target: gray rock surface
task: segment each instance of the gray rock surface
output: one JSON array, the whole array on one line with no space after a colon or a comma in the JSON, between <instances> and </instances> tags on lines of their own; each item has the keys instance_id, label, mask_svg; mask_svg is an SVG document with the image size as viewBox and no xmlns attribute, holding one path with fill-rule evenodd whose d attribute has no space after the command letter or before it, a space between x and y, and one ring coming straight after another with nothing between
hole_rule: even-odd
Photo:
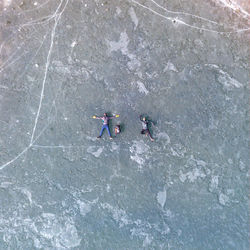
<instances>
[{"instance_id":1,"label":"gray rock surface","mask_svg":"<svg viewBox=\"0 0 250 250\"><path fill-rule=\"evenodd\" d=\"M0 5L0 125L0 249L235 249L249 249L249 30L247 1L211 0L169 1L157 0L92 0L45 0L3 0ZM115 124L121 123L124 131L110 142L106 131L100 141L96 139L101 128L101 121L92 119L92 115L101 115L105 112L121 115L111 122L112 133ZM148 115L156 124L151 127L155 142L140 134L141 125L139 119L140 114Z\"/></svg>"}]
</instances>

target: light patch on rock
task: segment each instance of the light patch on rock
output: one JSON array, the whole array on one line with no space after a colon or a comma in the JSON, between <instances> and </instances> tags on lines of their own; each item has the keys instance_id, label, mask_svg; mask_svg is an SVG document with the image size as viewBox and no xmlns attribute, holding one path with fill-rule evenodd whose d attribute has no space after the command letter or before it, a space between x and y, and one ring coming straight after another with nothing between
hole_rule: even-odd
<instances>
[{"instance_id":1,"label":"light patch on rock","mask_svg":"<svg viewBox=\"0 0 250 250\"><path fill-rule=\"evenodd\" d=\"M52 64L55 68L56 71L63 74L71 74L70 69L65 66L64 65L61 61L54 60L52 63Z\"/></svg>"},{"instance_id":2,"label":"light patch on rock","mask_svg":"<svg viewBox=\"0 0 250 250\"><path fill-rule=\"evenodd\" d=\"M220 3L219 4L230 9L234 11L242 14L242 16L246 18L250 16L250 14L238 3L236 2L238 1L228 0L212 0L216 3Z\"/></svg>"},{"instance_id":3,"label":"light patch on rock","mask_svg":"<svg viewBox=\"0 0 250 250\"><path fill-rule=\"evenodd\" d=\"M145 232L143 228L132 228L131 230L130 228L131 235L134 236L138 237L143 239L143 248L144 248L148 249L150 244L151 244L153 240L153 235L152 237L149 233Z\"/></svg>"},{"instance_id":4,"label":"light patch on rock","mask_svg":"<svg viewBox=\"0 0 250 250\"><path fill-rule=\"evenodd\" d=\"M39 228L35 228L35 232L39 232L40 236L40 237L44 237L45 239L49 240L53 247L59 249L72 248L76 247L80 245L81 240L78 235L77 230L71 218L67 217L59 217L54 214L48 213L43 213L41 219L37 220L37 224Z\"/></svg>"},{"instance_id":5,"label":"light patch on rock","mask_svg":"<svg viewBox=\"0 0 250 250\"><path fill-rule=\"evenodd\" d=\"M111 52L120 50L124 55L128 55L128 49L127 47L129 43L129 39L126 32L123 32L120 34L120 38L118 42L114 41L110 41L109 44L110 50Z\"/></svg>"},{"instance_id":6,"label":"light patch on rock","mask_svg":"<svg viewBox=\"0 0 250 250\"><path fill-rule=\"evenodd\" d=\"M169 144L170 142L170 138L166 132L161 132L157 134L157 136L158 138L166 140L166 143Z\"/></svg>"},{"instance_id":7,"label":"light patch on rock","mask_svg":"<svg viewBox=\"0 0 250 250\"><path fill-rule=\"evenodd\" d=\"M222 84L224 88L229 89L229 90L235 87L236 88L244 87L243 86L243 84L238 81L230 76L228 73L219 68L220 67L214 64L209 64L206 66L209 66L211 68L216 69L219 75L217 79L218 79L219 83L221 83Z\"/></svg>"},{"instance_id":8,"label":"light patch on rock","mask_svg":"<svg viewBox=\"0 0 250 250\"><path fill-rule=\"evenodd\" d=\"M197 169L195 169L192 171L187 173L187 178L188 178L190 182L194 182L197 178L204 178L206 175L201 170L196 168Z\"/></svg>"},{"instance_id":9,"label":"light patch on rock","mask_svg":"<svg viewBox=\"0 0 250 250\"><path fill-rule=\"evenodd\" d=\"M112 142L111 145L111 150L112 152L118 150L119 148L119 146L114 142Z\"/></svg>"},{"instance_id":10,"label":"light patch on rock","mask_svg":"<svg viewBox=\"0 0 250 250\"><path fill-rule=\"evenodd\" d=\"M209 122L209 129L217 129L219 124L219 121L214 119L212 116Z\"/></svg>"},{"instance_id":11,"label":"light patch on rock","mask_svg":"<svg viewBox=\"0 0 250 250\"><path fill-rule=\"evenodd\" d=\"M204 161L202 160L199 160L195 159L197 166L200 166L204 167L208 164Z\"/></svg>"},{"instance_id":12,"label":"light patch on rock","mask_svg":"<svg viewBox=\"0 0 250 250\"><path fill-rule=\"evenodd\" d=\"M91 211L91 205L87 203L80 200L78 200L77 203L78 203L80 212L82 216L84 216Z\"/></svg>"},{"instance_id":13,"label":"light patch on rock","mask_svg":"<svg viewBox=\"0 0 250 250\"><path fill-rule=\"evenodd\" d=\"M153 237L150 235L146 233L144 233L145 235L145 237L143 241L143 246L144 248L149 246L153 240Z\"/></svg>"},{"instance_id":14,"label":"light patch on rock","mask_svg":"<svg viewBox=\"0 0 250 250\"><path fill-rule=\"evenodd\" d=\"M113 41L108 41L109 47L110 52L117 51L121 51L122 54L127 56L130 60L128 63L128 66L130 70L137 70L140 66L141 64L134 54L129 53L128 47L129 43L129 39L127 34L125 31L120 34L119 42Z\"/></svg>"},{"instance_id":15,"label":"light patch on rock","mask_svg":"<svg viewBox=\"0 0 250 250\"><path fill-rule=\"evenodd\" d=\"M3 6L6 7L7 7L11 4L12 0L3 0Z\"/></svg>"},{"instance_id":16,"label":"light patch on rock","mask_svg":"<svg viewBox=\"0 0 250 250\"><path fill-rule=\"evenodd\" d=\"M35 81L35 77L34 77L27 75L27 78L29 82L34 82Z\"/></svg>"},{"instance_id":17,"label":"light patch on rock","mask_svg":"<svg viewBox=\"0 0 250 250\"><path fill-rule=\"evenodd\" d=\"M163 71L166 72L167 71L171 71L178 72L178 71L174 64L168 61L168 62Z\"/></svg>"},{"instance_id":18,"label":"light patch on rock","mask_svg":"<svg viewBox=\"0 0 250 250\"><path fill-rule=\"evenodd\" d=\"M173 147L170 148L170 150L172 154L172 155L183 158L184 157L186 152L186 148L184 147L180 144L174 144Z\"/></svg>"},{"instance_id":19,"label":"light patch on rock","mask_svg":"<svg viewBox=\"0 0 250 250\"><path fill-rule=\"evenodd\" d=\"M124 226L132 223L128 217L125 211L121 209L114 207L107 203L103 203L105 204L101 204L101 206L103 209L107 209L111 214L114 220L118 223L120 228Z\"/></svg>"},{"instance_id":20,"label":"light patch on rock","mask_svg":"<svg viewBox=\"0 0 250 250\"><path fill-rule=\"evenodd\" d=\"M74 41L71 43L71 47L74 48L77 43L78 42Z\"/></svg>"},{"instance_id":21,"label":"light patch on rock","mask_svg":"<svg viewBox=\"0 0 250 250\"><path fill-rule=\"evenodd\" d=\"M136 72L141 65L140 61L136 58L136 56L132 54L128 54L127 56L129 57L130 61L128 63L128 68L131 70L136 70Z\"/></svg>"},{"instance_id":22,"label":"light patch on rock","mask_svg":"<svg viewBox=\"0 0 250 250\"><path fill-rule=\"evenodd\" d=\"M35 248L41 249L42 247L41 243L40 242L37 238L34 238L33 240Z\"/></svg>"},{"instance_id":23,"label":"light patch on rock","mask_svg":"<svg viewBox=\"0 0 250 250\"><path fill-rule=\"evenodd\" d=\"M132 160L138 163L140 166L144 164L145 163L145 159L147 159L147 155L146 155L149 150L149 146L147 145L142 141L133 141L133 143L131 147L130 146L130 151L133 155L130 156L131 160Z\"/></svg>"},{"instance_id":24,"label":"light patch on rock","mask_svg":"<svg viewBox=\"0 0 250 250\"><path fill-rule=\"evenodd\" d=\"M204 168L207 164L206 162L202 160L196 159L195 158L192 154L187 161L187 163L185 165L186 168L193 167L202 167Z\"/></svg>"},{"instance_id":25,"label":"light patch on rock","mask_svg":"<svg viewBox=\"0 0 250 250\"><path fill-rule=\"evenodd\" d=\"M174 215L170 209L166 209L166 211L164 211L164 213L167 217L172 218L174 217Z\"/></svg>"},{"instance_id":26,"label":"light patch on rock","mask_svg":"<svg viewBox=\"0 0 250 250\"><path fill-rule=\"evenodd\" d=\"M145 163L145 159L140 156L136 155L132 155L134 156L130 156L131 160L132 160L138 163L140 166L144 164Z\"/></svg>"},{"instance_id":27,"label":"light patch on rock","mask_svg":"<svg viewBox=\"0 0 250 250\"><path fill-rule=\"evenodd\" d=\"M87 139L92 141L96 141L99 140L95 137L86 136Z\"/></svg>"},{"instance_id":28,"label":"light patch on rock","mask_svg":"<svg viewBox=\"0 0 250 250\"><path fill-rule=\"evenodd\" d=\"M226 87L224 88L229 88L234 87L239 88L243 86L240 82L235 79L230 77L229 74L220 70L221 75L218 77L218 81L223 85Z\"/></svg>"},{"instance_id":29,"label":"light patch on rock","mask_svg":"<svg viewBox=\"0 0 250 250\"><path fill-rule=\"evenodd\" d=\"M159 191L157 195L157 200L158 202L161 206L163 208L165 204L166 200L166 190L164 189L163 191Z\"/></svg>"},{"instance_id":30,"label":"light patch on rock","mask_svg":"<svg viewBox=\"0 0 250 250\"><path fill-rule=\"evenodd\" d=\"M143 93L147 95L149 92L146 88L144 84L142 82L138 81L137 82L137 86L140 93Z\"/></svg>"},{"instance_id":31,"label":"light patch on rock","mask_svg":"<svg viewBox=\"0 0 250 250\"><path fill-rule=\"evenodd\" d=\"M97 158L100 156L103 151L104 147L101 147L91 146L87 148L87 152L92 154L93 155Z\"/></svg>"},{"instance_id":32,"label":"light patch on rock","mask_svg":"<svg viewBox=\"0 0 250 250\"><path fill-rule=\"evenodd\" d=\"M212 176L209 186L209 190L210 192L214 192L218 187L219 177L217 176Z\"/></svg>"},{"instance_id":33,"label":"light patch on rock","mask_svg":"<svg viewBox=\"0 0 250 250\"><path fill-rule=\"evenodd\" d=\"M120 15L121 11L122 12L120 8L118 7L116 7L116 15Z\"/></svg>"},{"instance_id":34,"label":"light patch on rock","mask_svg":"<svg viewBox=\"0 0 250 250\"><path fill-rule=\"evenodd\" d=\"M107 192L110 192L111 187L110 184L107 184L106 189Z\"/></svg>"},{"instance_id":35,"label":"light patch on rock","mask_svg":"<svg viewBox=\"0 0 250 250\"><path fill-rule=\"evenodd\" d=\"M5 89L9 89L7 86L1 85L0 84L0 88Z\"/></svg>"},{"instance_id":36,"label":"light patch on rock","mask_svg":"<svg viewBox=\"0 0 250 250\"><path fill-rule=\"evenodd\" d=\"M18 237L24 232L28 233L29 240L33 240L34 247L38 249L46 247L50 249L72 249L80 245L81 239L78 234L73 218L64 214L70 214L68 213L60 214L61 209L57 210L58 214L48 213L42 213L37 216L33 216L30 218L28 214L23 215L19 214L18 210L14 213L12 219L7 221L11 230L7 230L5 235L4 231L2 238L7 244L11 243L14 237ZM22 232L19 229L22 228ZM2 220L0 217L0 221Z\"/></svg>"},{"instance_id":37,"label":"light patch on rock","mask_svg":"<svg viewBox=\"0 0 250 250\"><path fill-rule=\"evenodd\" d=\"M133 23L134 23L135 27L133 28L136 29L138 25L138 19L135 12L133 7L132 6L129 10L129 14L131 18Z\"/></svg>"},{"instance_id":38,"label":"light patch on rock","mask_svg":"<svg viewBox=\"0 0 250 250\"><path fill-rule=\"evenodd\" d=\"M201 170L197 168L193 169L193 170L186 173L184 174L181 170L180 173L179 178L181 182L185 182L187 180L192 183L198 179L199 178L204 178L206 177L205 173Z\"/></svg>"},{"instance_id":39,"label":"light patch on rock","mask_svg":"<svg viewBox=\"0 0 250 250\"><path fill-rule=\"evenodd\" d=\"M235 194L235 193L234 189L227 189L226 192L227 195L234 196Z\"/></svg>"},{"instance_id":40,"label":"light patch on rock","mask_svg":"<svg viewBox=\"0 0 250 250\"><path fill-rule=\"evenodd\" d=\"M180 173L179 177L180 181L184 183L186 179L186 174L183 174L183 172L181 170Z\"/></svg>"},{"instance_id":41,"label":"light patch on rock","mask_svg":"<svg viewBox=\"0 0 250 250\"><path fill-rule=\"evenodd\" d=\"M32 195L30 191L26 189L22 188L24 189L21 189L21 191L25 196L26 194L27 199L28 199L30 204L32 204Z\"/></svg>"},{"instance_id":42,"label":"light patch on rock","mask_svg":"<svg viewBox=\"0 0 250 250\"><path fill-rule=\"evenodd\" d=\"M202 41L199 39L195 39L194 42L195 46L203 47L204 46Z\"/></svg>"},{"instance_id":43,"label":"light patch on rock","mask_svg":"<svg viewBox=\"0 0 250 250\"><path fill-rule=\"evenodd\" d=\"M245 163L240 160L239 165L240 170L242 171L246 169L245 164Z\"/></svg>"},{"instance_id":44,"label":"light patch on rock","mask_svg":"<svg viewBox=\"0 0 250 250\"><path fill-rule=\"evenodd\" d=\"M226 195L222 193L221 193L218 195L219 203L224 206L229 202L229 197Z\"/></svg>"},{"instance_id":45,"label":"light patch on rock","mask_svg":"<svg viewBox=\"0 0 250 250\"><path fill-rule=\"evenodd\" d=\"M0 188L7 188L11 185L13 184L10 182L2 182L0 186Z\"/></svg>"}]
</instances>

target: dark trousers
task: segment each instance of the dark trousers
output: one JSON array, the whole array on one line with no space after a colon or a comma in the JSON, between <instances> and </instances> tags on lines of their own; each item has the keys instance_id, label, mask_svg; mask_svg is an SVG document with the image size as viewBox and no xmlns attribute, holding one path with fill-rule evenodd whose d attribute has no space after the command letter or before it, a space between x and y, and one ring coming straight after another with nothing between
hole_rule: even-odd
<instances>
[{"instance_id":1,"label":"dark trousers","mask_svg":"<svg viewBox=\"0 0 250 250\"><path fill-rule=\"evenodd\" d=\"M149 130L150 129L142 129L141 132L141 134L144 134L149 135L150 138L153 139L151 134Z\"/></svg>"}]
</instances>

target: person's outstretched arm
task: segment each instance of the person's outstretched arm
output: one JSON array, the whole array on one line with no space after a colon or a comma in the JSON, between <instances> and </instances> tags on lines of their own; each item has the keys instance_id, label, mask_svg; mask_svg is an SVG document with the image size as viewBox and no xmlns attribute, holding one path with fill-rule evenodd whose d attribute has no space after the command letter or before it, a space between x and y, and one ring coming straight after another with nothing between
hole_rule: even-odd
<instances>
[{"instance_id":1,"label":"person's outstretched arm","mask_svg":"<svg viewBox=\"0 0 250 250\"><path fill-rule=\"evenodd\" d=\"M112 115L114 116L110 116L109 119L117 118L121 116L119 115Z\"/></svg>"},{"instance_id":2,"label":"person's outstretched arm","mask_svg":"<svg viewBox=\"0 0 250 250\"><path fill-rule=\"evenodd\" d=\"M156 124L153 120L151 120L149 121L153 124L154 127Z\"/></svg>"}]
</instances>

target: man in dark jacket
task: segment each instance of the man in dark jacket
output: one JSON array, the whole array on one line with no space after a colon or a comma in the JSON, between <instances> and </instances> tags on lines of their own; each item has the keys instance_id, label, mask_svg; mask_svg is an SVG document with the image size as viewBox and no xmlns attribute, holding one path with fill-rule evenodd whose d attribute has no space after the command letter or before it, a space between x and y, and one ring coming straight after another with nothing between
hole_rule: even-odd
<instances>
[{"instance_id":1,"label":"man in dark jacket","mask_svg":"<svg viewBox=\"0 0 250 250\"><path fill-rule=\"evenodd\" d=\"M140 119L142 123L142 127L141 134L146 134L146 136L149 135L151 141L154 141L154 139L153 139L148 127L150 121L145 118L147 117L140 117Z\"/></svg>"}]
</instances>

